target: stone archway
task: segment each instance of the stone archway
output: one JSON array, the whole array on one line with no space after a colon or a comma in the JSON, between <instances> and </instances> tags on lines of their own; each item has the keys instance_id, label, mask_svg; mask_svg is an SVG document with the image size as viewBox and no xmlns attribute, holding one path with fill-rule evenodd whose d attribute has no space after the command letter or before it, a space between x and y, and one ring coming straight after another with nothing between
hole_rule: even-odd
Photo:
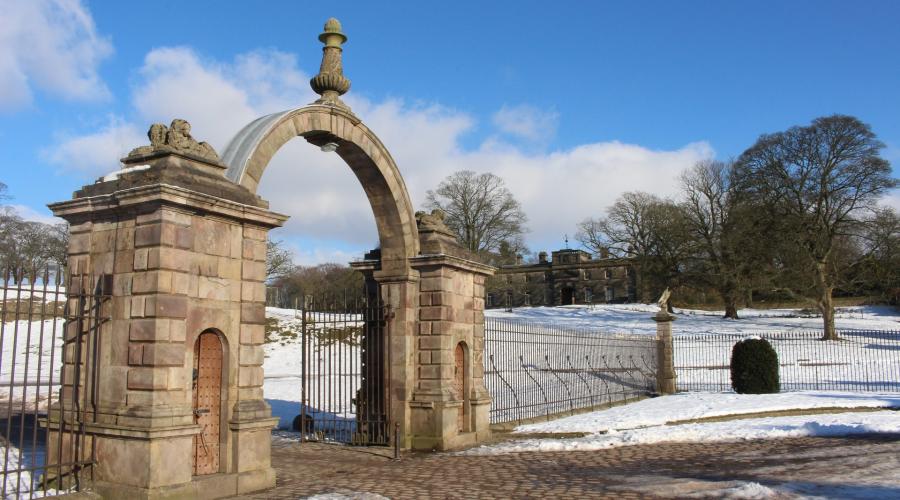
<instances>
[{"instance_id":1,"label":"stone archway","mask_svg":"<svg viewBox=\"0 0 900 500\"><path fill-rule=\"evenodd\" d=\"M398 167L380 140L339 99L350 87L341 69L340 46L346 39L337 20L329 20L320 38L325 44L322 68L310 84L322 97L311 105L259 118L239 132L220 158L208 144L193 139L189 123L176 119L169 127L154 123L149 132L150 145L137 147L122 161L125 168L77 191L71 200L50 205L54 214L69 221L68 268L109 293L104 321L96 325L97 380L89 408L74 416L60 410L75 403L72 387L60 389L48 426L83 425L91 444L92 473L94 490L109 498L222 497L268 488L276 484L270 460L271 429L277 422L264 398L266 237L269 230L282 225L288 217L268 210L268 203L254 193L269 161L282 145L298 136L329 151L337 152L361 181L375 216L381 244L380 256L355 265L378 290L389 312L384 319L387 330L389 412L402 448L448 449L489 438L489 397L483 383L484 280L494 269L473 260L456 240L439 213L415 213ZM187 355L196 335L213 327L226 348L221 429L221 460L217 474L193 476L191 462L195 439L202 431L195 418L191 387L192 357ZM454 347L462 341L467 348L465 369L471 378L462 395L453 392ZM62 373L79 373L73 345L66 345ZM471 410L463 430L458 425L461 403Z\"/></svg>"},{"instance_id":2,"label":"stone archway","mask_svg":"<svg viewBox=\"0 0 900 500\"><path fill-rule=\"evenodd\" d=\"M414 210L403 179L391 155L378 138L347 107L330 104L313 104L306 106L265 116L250 123L233 138L223 153L223 162L228 166L226 177L255 193L267 165L283 144L299 136L317 146L334 150L346 163L357 177L365 191L374 214L381 246L382 271L387 274L396 275L408 274L408 259L419 254L419 243Z\"/></svg>"},{"instance_id":3,"label":"stone archway","mask_svg":"<svg viewBox=\"0 0 900 500\"><path fill-rule=\"evenodd\" d=\"M350 109L339 97L349 89L350 81L343 76L341 58L341 44L347 40L337 19L329 19L319 39L325 44L320 72L310 83L321 98L309 105L264 116L245 126L229 143L223 151L222 162L228 167L224 175L233 182L255 193L269 162L284 144L293 139L300 137L328 152L336 152L355 174L366 194L373 212L379 237L380 248L378 262L357 268L380 285L381 300L389 309L388 325L390 358L398 361L390 367L390 396L388 404L392 422L398 424L402 442L408 447L410 431L410 413L409 404L415 385L415 368L406 361L414 356L417 313L419 271L413 269L412 260L421 253L416 214L401 174L391 154L379 139Z\"/></svg>"}]
</instances>

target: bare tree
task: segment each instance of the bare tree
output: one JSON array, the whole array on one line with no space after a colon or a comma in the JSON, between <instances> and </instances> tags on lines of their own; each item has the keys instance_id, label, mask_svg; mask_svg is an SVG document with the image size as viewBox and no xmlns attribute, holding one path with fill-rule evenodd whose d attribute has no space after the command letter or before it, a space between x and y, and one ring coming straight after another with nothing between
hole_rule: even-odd
<instances>
[{"instance_id":1,"label":"bare tree","mask_svg":"<svg viewBox=\"0 0 900 500\"><path fill-rule=\"evenodd\" d=\"M525 225L527 218L520 204L506 187L502 178L489 173L478 174L472 171L463 170L454 173L443 180L436 189L427 191L425 206L428 209L441 209L445 214L445 222L449 228L455 232L460 243L473 253L482 255L487 252L495 252L499 249L501 242L517 242L526 230Z\"/></svg>"},{"instance_id":2,"label":"bare tree","mask_svg":"<svg viewBox=\"0 0 900 500\"><path fill-rule=\"evenodd\" d=\"M269 239L267 240L266 257L266 276L268 281L284 276L292 272L294 268L291 251L284 247L282 241Z\"/></svg>"},{"instance_id":3,"label":"bare tree","mask_svg":"<svg viewBox=\"0 0 900 500\"><path fill-rule=\"evenodd\" d=\"M894 305L900 305L900 217L895 210L889 207L882 207L861 224L856 244L859 258L853 262L852 269L845 276L846 287L859 294L876 295Z\"/></svg>"},{"instance_id":4,"label":"bare tree","mask_svg":"<svg viewBox=\"0 0 900 500\"><path fill-rule=\"evenodd\" d=\"M736 169L741 189L770 212L773 223L781 224L784 237L791 239L809 270L815 302L823 317L824 329L823 340L837 340L834 321L833 291L835 287L833 264L836 244L842 236L849 234L863 212L872 208L883 193L898 184L892 176L889 163L879 156L884 144L878 140L868 125L851 116L834 115L815 119L809 126L793 127L783 132L764 135L737 160Z\"/></svg>"},{"instance_id":5,"label":"bare tree","mask_svg":"<svg viewBox=\"0 0 900 500\"><path fill-rule=\"evenodd\" d=\"M364 277L361 273L344 264L326 263L313 266L296 266L291 271L280 276L273 281L272 285L279 290L280 307L291 307L296 303L300 303L305 295L313 295L319 298L328 297L335 299L347 298L354 299L363 291Z\"/></svg>"},{"instance_id":6,"label":"bare tree","mask_svg":"<svg viewBox=\"0 0 900 500\"><path fill-rule=\"evenodd\" d=\"M737 220L739 209L733 189L732 176L733 164L711 160L704 160L697 163L691 168L682 173L681 181L684 200L681 204L691 234L697 244L702 264L698 275L716 289L725 305L725 318L738 319L737 306L741 293L741 261L738 255L739 225Z\"/></svg>"},{"instance_id":7,"label":"bare tree","mask_svg":"<svg viewBox=\"0 0 900 500\"><path fill-rule=\"evenodd\" d=\"M0 206L0 272L12 271L18 264L17 260L18 232L22 220L11 207L4 206Z\"/></svg>"},{"instance_id":8,"label":"bare tree","mask_svg":"<svg viewBox=\"0 0 900 500\"><path fill-rule=\"evenodd\" d=\"M672 202L644 192L626 192L607 208L605 217L587 219L579 224L576 238L586 248L594 253L601 254L608 252L616 256L634 258L636 265L636 284L640 300L646 302L667 286L674 286L680 274L681 267L687 248L686 227L685 220L678 207Z\"/></svg>"}]
</instances>

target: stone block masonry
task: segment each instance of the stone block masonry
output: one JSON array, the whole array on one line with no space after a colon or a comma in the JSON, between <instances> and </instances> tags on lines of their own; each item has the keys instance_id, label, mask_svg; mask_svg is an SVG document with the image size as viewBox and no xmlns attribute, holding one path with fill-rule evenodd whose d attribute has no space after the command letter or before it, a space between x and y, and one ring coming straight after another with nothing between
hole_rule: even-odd
<instances>
[{"instance_id":1,"label":"stone block masonry","mask_svg":"<svg viewBox=\"0 0 900 500\"><path fill-rule=\"evenodd\" d=\"M221 415L218 465L225 486L214 491L230 495L275 484L267 451L273 422L262 392L265 255L267 230L283 223L286 217L268 211L263 201L224 178L222 166L173 152L138 159L151 168L83 188L72 201L52 205L55 214L70 221L72 229L68 263L70 272L111 281L110 321L100 328L99 383L90 432L97 450L93 489L110 498L153 498L161 496L205 496L192 474L198 431L195 394L195 342L202 332L215 331L223 344ZM67 356L64 372L74 374L75 358ZM177 175L179 182L164 183L165 177ZM257 452L240 453L238 445Z\"/></svg>"}]
</instances>

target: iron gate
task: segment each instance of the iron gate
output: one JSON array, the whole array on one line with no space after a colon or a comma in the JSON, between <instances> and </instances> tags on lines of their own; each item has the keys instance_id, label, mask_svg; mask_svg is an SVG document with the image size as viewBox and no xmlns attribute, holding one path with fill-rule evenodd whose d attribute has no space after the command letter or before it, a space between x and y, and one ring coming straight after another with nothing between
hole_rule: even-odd
<instances>
[{"instance_id":1,"label":"iron gate","mask_svg":"<svg viewBox=\"0 0 900 500\"><path fill-rule=\"evenodd\" d=\"M390 379L390 363L388 358L386 316L389 312L376 292L367 297L351 295L320 297L305 296L302 307L298 311L301 321L301 404L298 427L304 439L360 445L389 445L391 436L387 383Z\"/></svg>"},{"instance_id":2,"label":"iron gate","mask_svg":"<svg viewBox=\"0 0 900 500\"><path fill-rule=\"evenodd\" d=\"M45 268L42 272L4 272L0 281L0 460L4 466L0 472L0 498L31 498L80 490L94 458L93 442L85 433L84 423L92 421L96 402L98 342L100 327L108 320L109 280L90 276L69 276L67 287L62 284L58 273ZM64 359L69 363L62 369Z\"/></svg>"}]
</instances>

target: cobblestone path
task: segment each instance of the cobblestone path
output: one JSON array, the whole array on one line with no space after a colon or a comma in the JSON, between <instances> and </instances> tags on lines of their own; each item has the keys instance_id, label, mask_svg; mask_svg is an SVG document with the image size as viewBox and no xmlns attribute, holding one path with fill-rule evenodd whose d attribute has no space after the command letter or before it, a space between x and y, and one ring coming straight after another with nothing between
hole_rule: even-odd
<instances>
[{"instance_id":1,"label":"cobblestone path","mask_svg":"<svg viewBox=\"0 0 900 500\"><path fill-rule=\"evenodd\" d=\"M756 483L775 490L774 498L791 498L801 495L821 495L834 498L900 498L900 434L833 438L794 438L733 443L670 443L621 447L598 451L522 453L490 456L459 455L448 453L430 454L406 453L400 461L391 461L389 450L291 442L277 437L273 444L273 464L278 473L277 488L248 498L285 499L325 493L376 494L395 499L551 498L719 498L731 493L753 494Z\"/></svg>"}]
</instances>

